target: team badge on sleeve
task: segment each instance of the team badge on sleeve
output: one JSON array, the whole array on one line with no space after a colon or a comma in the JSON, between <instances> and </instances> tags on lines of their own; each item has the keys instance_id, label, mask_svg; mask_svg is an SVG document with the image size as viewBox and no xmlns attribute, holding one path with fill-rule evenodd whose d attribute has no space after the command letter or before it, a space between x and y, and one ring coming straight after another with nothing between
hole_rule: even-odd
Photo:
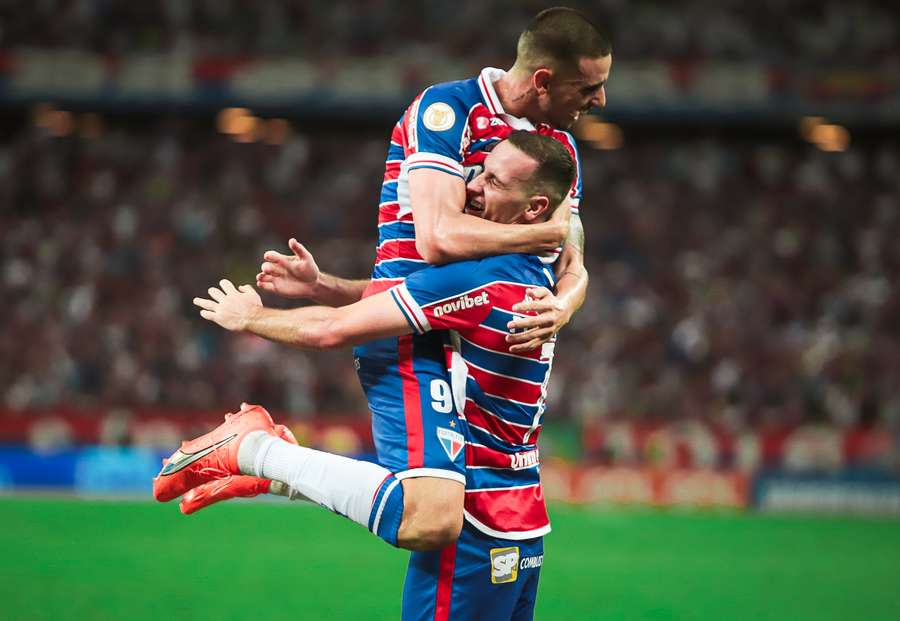
<instances>
[{"instance_id":1,"label":"team badge on sleeve","mask_svg":"<svg viewBox=\"0 0 900 621\"><path fill-rule=\"evenodd\" d=\"M437 102L430 105L423 114L423 122L425 127L433 131L446 131L453 127L455 120L455 114L452 108L448 104L441 102Z\"/></svg>"},{"instance_id":2,"label":"team badge on sleeve","mask_svg":"<svg viewBox=\"0 0 900 621\"><path fill-rule=\"evenodd\" d=\"M493 548L490 550L491 568L491 582L494 584L500 584L514 582L517 580L519 557L519 547L508 547L506 548Z\"/></svg>"},{"instance_id":3,"label":"team badge on sleeve","mask_svg":"<svg viewBox=\"0 0 900 621\"><path fill-rule=\"evenodd\" d=\"M443 428L437 427L437 435L441 445L451 460L455 460L464 447L464 436L458 432Z\"/></svg>"}]
</instances>

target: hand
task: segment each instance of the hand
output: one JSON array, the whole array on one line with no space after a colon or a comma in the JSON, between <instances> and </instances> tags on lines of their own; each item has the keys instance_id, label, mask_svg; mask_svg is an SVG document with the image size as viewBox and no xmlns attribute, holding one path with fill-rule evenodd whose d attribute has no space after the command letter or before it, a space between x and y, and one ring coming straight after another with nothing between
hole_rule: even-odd
<instances>
[{"instance_id":1,"label":"hand","mask_svg":"<svg viewBox=\"0 0 900 621\"><path fill-rule=\"evenodd\" d=\"M228 280L224 279L219 282L220 288L210 287L208 292L211 299L194 298L193 303L202 309L200 313L201 317L213 322L230 331L241 331L245 330L250 320L263 306L259 294L249 285L241 285L238 289Z\"/></svg>"},{"instance_id":2,"label":"hand","mask_svg":"<svg viewBox=\"0 0 900 621\"><path fill-rule=\"evenodd\" d=\"M257 288L288 298L312 298L320 275L319 269L312 256L305 247L292 237L288 244L294 255L285 255L273 250L267 251L264 255L264 261L261 266L261 271L256 278Z\"/></svg>"},{"instance_id":3,"label":"hand","mask_svg":"<svg viewBox=\"0 0 900 621\"><path fill-rule=\"evenodd\" d=\"M513 312L524 313L537 313L536 315L517 318L509 322L506 327L515 332L506 336L506 342L510 344L510 353L520 353L534 350L551 340L556 333L569 321L569 317L564 306L549 289L542 287L526 290L526 299L512 307Z\"/></svg>"}]
</instances>

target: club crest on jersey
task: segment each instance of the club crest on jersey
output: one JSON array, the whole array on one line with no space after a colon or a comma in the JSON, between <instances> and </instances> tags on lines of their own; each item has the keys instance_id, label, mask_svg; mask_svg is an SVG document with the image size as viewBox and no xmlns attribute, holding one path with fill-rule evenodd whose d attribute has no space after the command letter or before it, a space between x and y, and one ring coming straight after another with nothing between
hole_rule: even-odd
<instances>
[{"instance_id":1,"label":"club crest on jersey","mask_svg":"<svg viewBox=\"0 0 900 621\"><path fill-rule=\"evenodd\" d=\"M438 427L436 433L441 445L450 459L455 460L462 450L464 446L464 436L458 432L443 428Z\"/></svg>"},{"instance_id":2,"label":"club crest on jersey","mask_svg":"<svg viewBox=\"0 0 900 621\"><path fill-rule=\"evenodd\" d=\"M519 558L519 547L507 547L505 548L493 548L490 550L491 570L491 583L496 584L510 583L517 581Z\"/></svg>"},{"instance_id":3,"label":"club crest on jersey","mask_svg":"<svg viewBox=\"0 0 900 621\"><path fill-rule=\"evenodd\" d=\"M446 131L453 127L455 120L455 114L452 108L448 104L441 102L437 102L430 105L423 114L423 122L425 127L433 131Z\"/></svg>"}]
</instances>

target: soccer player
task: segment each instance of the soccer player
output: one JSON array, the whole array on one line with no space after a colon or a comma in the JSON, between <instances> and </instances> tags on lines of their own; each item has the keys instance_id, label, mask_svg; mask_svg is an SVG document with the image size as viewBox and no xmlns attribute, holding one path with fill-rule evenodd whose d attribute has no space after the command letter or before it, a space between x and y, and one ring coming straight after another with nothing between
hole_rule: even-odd
<instances>
[{"instance_id":1,"label":"soccer player","mask_svg":"<svg viewBox=\"0 0 900 621\"><path fill-rule=\"evenodd\" d=\"M433 407L445 415L437 429L436 440L447 455L467 451L466 504L469 521L456 542L438 551L413 553L404 589L404 619L531 619L543 556L542 535L549 531L549 521L540 488L537 445L553 353L552 344L526 354L513 355L505 338L508 323L516 316L510 309L536 287L554 287L556 278L537 255L512 254L418 270L393 287L341 308L309 307L291 310L264 309L257 293L248 284L237 288L226 279L209 291L210 299L195 298L203 317L231 330L248 332L304 348L331 348L390 336L432 334L450 346L454 340L467 352L468 370L463 403L458 403L449 384L432 390ZM183 445L158 479L162 493L172 497L215 479L246 475L279 481L327 507L377 531L391 493L379 479L397 488L399 484L389 469L296 446L279 437L273 422L261 408L247 406L211 433ZM516 130L486 157L484 173L468 183L467 212L497 224L538 226L565 199L576 169L564 145L548 137Z\"/></svg>"},{"instance_id":2,"label":"soccer player","mask_svg":"<svg viewBox=\"0 0 900 621\"><path fill-rule=\"evenodd\" d=\"M432 86L418 96L392 131L379 210L379 238L372 280L350 281L319 273L309 254L293 239L294 258L269 252L256 283L263 289L332 305L348 304L391 287L428 265L514 252L549 253L544 262L553 266L557 279L555 297L545 288L536 289L532 299L516 307L516 312L537 312L539 316L515 318L510 325L517 333L507 336L511 353L522 355L544 346L582 304L587 281L582 258L584 234L578 215L582 186L574 139L566 131L584 110L605 105L605 86L612 63L610 42L579 12L558 7L540 12L518 39L516 64L507 72L487 67L476 78ZM443 419L445 384L461 393L467 372L463 360L478 353L463 345L447 357L443 342L431 335L413 335L370 342L354 349L358 372L373 411L373 434L379 461L403 482L393 493L403 495L403 514L396 544L411 549L439 548L455 539L462 526L464 495L461 457L448 455L433 443L436 427ZM526 226L498 224L463 211L467 182L479 172L491 147L518 128L553 137L565 145L576 162L576 179L569 197L571 211L561 210L548 222Z\"/></svg>"},{"instance_id":3,"label":"soccer player","mask_svg":"<svg viewBox=\"0 0 900 621\"><path fill-rule=\"evenodd\" d=\"M510 326L519 332L508 337L512 353L524 354L544 345L569 319L583 300L587 277L582 264L584 236L577 213L580 196L580 174L570 196L572 212L570 224L557 221L528 226L501 226L462 212L466 183L479 170L491 146L518 127L560 139L578 161L573 138L553 127L569 127L583 110L605 104L605 85L611 64L610 42L578 12L567 9L550 9L537 15L519 38L516 63L509 72L486 68L476 79L433 86L417 97L395 128L390 144L379 214L379 241L372 281L348 281L321 274L312 284L301 279L311 263L294 241L295 261L269 252L258 281L259 287L332 305L349 303L393 285L426 264L506 252L554 250L571 227L568 241L554 267L558 278L556 298L545 287L534 290L533 299L515 307L518 312L537 311L539 316L515 318ZM444 344L430 335L384 339L356 349L357 366L373 412L373 430L379 462L394 472L403 485L386 484L392 493L385 508L388 519L378 534L394 545L414 550L437 549L454 540L462 527L465 501L462 453L447 454L435 440L436 428L444 418L446 385L461 393L467 372L462 360L467 351L449 355L452 365L445 364ZM236 478L231 485L216 486L214 495L202 488L184 499L181 506L187 513L218 499L255 493L266 486L265 482ZM278 272L287 267L302 280L293 280Z\"/></svg>"}]
</instances>

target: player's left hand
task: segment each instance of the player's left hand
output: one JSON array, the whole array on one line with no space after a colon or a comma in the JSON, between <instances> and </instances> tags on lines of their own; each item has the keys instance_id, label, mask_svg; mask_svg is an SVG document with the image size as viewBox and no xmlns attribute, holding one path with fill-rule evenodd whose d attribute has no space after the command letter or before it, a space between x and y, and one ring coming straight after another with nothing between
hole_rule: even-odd
<instances>
[{"instance_id":1,"label":"player's left hand","mask_svg":"<svg viewBox=\"0 0 900 621\"><path fill-rule=\"evenodd\" d=\"M246 284L236 287L230 280L222 279L219 284L219 288L211 287L207 290L211 299L195 297L192 302L201 309L200 314L203 318L213 322L230 331L240 331L245 330L249 321L257 311L263 308L261 298L252 286Z\"/></svg>"},{"instance_id":2,"label":"player's left hand","mask_svg":"<svg viewBox=\"0 0 900 621\"><path fill-rule=\"evenodd\" d=\"M506 340L510 345L510 353L520 353L535 350L551 339L561 328L567 324L570 318L562 302L545 286L527 290L525 300L513 306L512 311L520 313L536 313L536 315L517 318L506 324L512 333L506 336Z\"/></svg>"}]
</instances>

